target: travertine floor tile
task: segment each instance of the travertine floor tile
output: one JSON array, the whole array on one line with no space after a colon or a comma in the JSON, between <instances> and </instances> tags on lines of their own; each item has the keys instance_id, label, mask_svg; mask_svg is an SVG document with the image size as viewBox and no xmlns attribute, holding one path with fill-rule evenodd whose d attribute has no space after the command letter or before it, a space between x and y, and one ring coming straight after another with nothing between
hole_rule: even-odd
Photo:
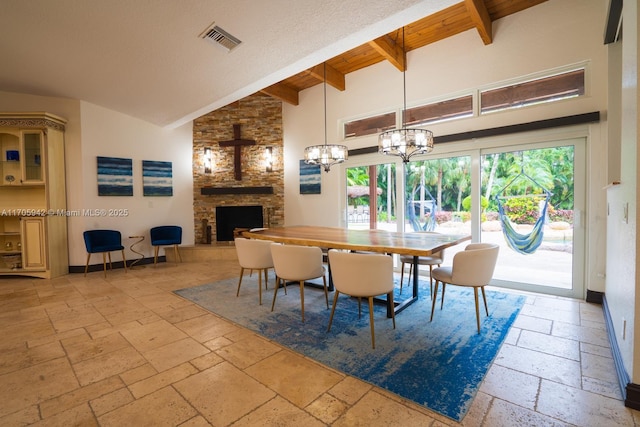
<instances>
[{"instance_id":1,"label":"travertine floor tile","mask_svg":"<svg viewBox=\"0 0 640 427\"><path fill-rule=\"evenodd\" d=\"M131 347L127 347L120 350L115 351L82 361L73 365L73 368L76 373L78 379L82 385L85 385L102 380L111 376L120 374L146 363L146 361L140 353Z\"/></svg>"},{"instance_id":2,"label":"travertine floor tile","mask_svg":"<svg viewBox=\"0 0 640 427\"><path fill-rule=\"evenodd\" d=\"M156 392L143 397L97 418L101 426L105 427L140 426L176 426L192 418L197 415L196 410L190 405L171 387L166 387Z\"/></svg>"},{"instance_id":3,"label":"travertine floor tile","mask_svg":"<svg viewBox=\"0 0 640 427\"><path fill-rule=\"evenodd\" d=\"M82 305L82 306L54 308L47 310L51 321L58 332L91 325L105 321L105 319L92 305Z\"/></svg>"},{"instance_id":4,"label":"travertine floor tile","mask_svg":"<svg viewBox=\"0 0 640 427\"><path fill-rule=\"evenodd\" d=\"M178 328L164 320L161 320L143 325L137 328L129 329L121 333L131 344L135 348L142 353L148 352L174 342L187 338L186 334Z\"/></svg>"},{"instance_id":5,"label":"travertine floor tile","mask_svg":"<svg viewBox=\"0 0 640 427\"><path fill-rule=\"evenodd\" d=\"M179 365L190 360L211 352L206 347L189 337L176 341L149 351L143 354L145 358L149 361L156 370L160 372Z\"/></svg>"},{"instance_id":6,"label":"travertine floor tile","mask_svg":"<svg viewBox=\"0 0 640 427\"><path fill-rule=\"evenodd\" d=\"M371 390L332 425L336 427L348 427L360 426L364 427L377 426L401 426L405 427L418 426L428 426L432 424L434 420L428 416L408 408L401 404L386 398Z\"/></svg>"},{"instance_id":7,"label":"travertine floor tile","mask_svg":"<svg viewBox=\"0 0 640 427\"><path fill-rule=\"evenodd\" d=\"M233 424L234 427L274 426L292 426L321 427L325 424L308 413L296 407L281 397L274 398Z\"/></svg>"},{"instance_id":8,"label":"travertine floor tile","mask_svg":"<svg viewBox=\"0 0 640 427\"><path fill-rule=\"evenodd\" d=\"M274 397L277 394L226 361L174 384L174 386L188 401L195 408L214 426L226 426L236 421Z\"/></svg>"},{"instance_id":9,"label":"travertine floor tile","mask_svg":"<svg viewBox=\"0 0 640 427\"><path fill-rule=\"evenodd\" d=\"M587 427L596 426L634 426L633 418L629 409L619 407L620 401L571 387L567 387L547 380L543 380L537 409L540 412L574 425Z\"/></svg>"},{"instance_id":10,"label":"travertine floor tile","mask_svg":"<svg viewBox=\"0 0 640 427\"><path fill-rule=\"evenodd\" d=\"M484 421L484 426L504 426L533 427L572 427L567 423L553 418L513 404L499 399L495 399L491 406L487 415Z\"/></svg>"},{"instance_id":11,"label":"travertine floor tile","mask_svg":"<svg viewBox=\"0 0 640 427\"><path fill-rule=\"evenodd\" d=\"M535 407L540 381L539 377L527 374L511 369L494 364L490 369L480 387L480 391L523 407L534 410Z\"/></svg>"},{"instance_id":12,"label":"travertine floor tile","mask_svg":"<svg viewBox=\"0 0 640 427\"><path fill-rule=\"evenodd\" d=\"M264 359L281 350L281 348L265 339L253 334L246 336L246 338L224 347L217 351L216 353L239 368L244 369Z\"/></svg>"},{"instance_id":13,"label":"travertine floor tile","mask_svg":"<svg viewBox=\"0 0 640 427\"><path fill-rule=\"evenodd\" d=\"M526 348L568 359L579 361L580 357L579 343L578 341L549 335L525 330L522 332L518 341L518 347Z\"/></svg>"},{"instance_id":14,"label":"travertine floor tile","mask_svg":"<svg viewBox=\"0 0 640 427\"><path fill-rule=\"evenodd\" d=\"M205 342L225 335L239 329L240 328L221 318L211 314L207 314L205 315L192 318L175 324L175 326L179 328L193 338L200 342Z\"/></svg>"},{"instance_id":15,"label":"travertine floor tile","mask_svg":"<svg viewBox=\"0 0 640 427\"><path fill-rule=\"evenodd\" d=\"M340 381L342 377L333 371L291 351L283 350L249 367L246 372L300 408L305 407Z\"/></svg>"},{"instance_id":16,"label":"travertine floor tile","mask_svg":"<svg viewBox=\"0 0 640 427\"><path fill-rule=\"evenodd\" d=\"M66 393L79 387L78 381L68 361L64 358L59 358L0 376L0 413L0 417L2 417L32 405L38 404L46 400Z\"/></svg>"},{"instance_id":17,"label":"travertine floor tile","mask_svg":"<svg viewBox=\"0 0 640 427\"><path fill-rule=\"evenodd\" d=\"M544 378L574 387L580 387L581 381L581 375L580 362L563 358L509 345L503 345L496 358L495 364L523 372L535 376Z\"/></svg>"}]
</instances>

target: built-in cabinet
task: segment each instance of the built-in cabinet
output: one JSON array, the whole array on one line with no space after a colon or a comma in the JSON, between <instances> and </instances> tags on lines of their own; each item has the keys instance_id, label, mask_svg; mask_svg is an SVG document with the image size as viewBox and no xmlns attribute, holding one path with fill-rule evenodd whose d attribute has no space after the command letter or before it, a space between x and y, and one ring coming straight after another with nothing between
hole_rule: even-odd
<instances>
[{"instance_id":1,"label":"built-in cabinet","mask_svg":"<svg viewBox=\"0 0 640 427\"><path fill-rule=\"evenodd\" d=\"M68 273L67 219L64 152L64 133L66 120L48 113L0 113L0 275L24 275L49 278Z\"/></svg>"}]
</instances>

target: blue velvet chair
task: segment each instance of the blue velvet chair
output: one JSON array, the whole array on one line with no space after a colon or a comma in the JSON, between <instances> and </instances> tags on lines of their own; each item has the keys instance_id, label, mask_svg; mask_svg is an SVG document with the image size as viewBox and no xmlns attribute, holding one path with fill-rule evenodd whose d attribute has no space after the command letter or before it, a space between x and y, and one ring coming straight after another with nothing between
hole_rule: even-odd
<instances>
[{"instance_id":1,"label":"blue velvet chair","mask_svg":"<svg viewBox=\"0 0 640 427\"><path fill-rule=\"evenodd\" d=\"M151 243L154 248L154 266L156 266L160 247L173 245L176 260L182 261L178 250L178 245L180 245L182 240L182 227L178 226L158 226L150 229L150 233Z\"/></svg>"},{"instance_id":2,"label":"blue velvet chair","mask_svg":"<svg viewBox=\"0 0 640 427\"><path fill-rule=\"evenodd\" d=\"M107 270L106 265L106 257L108 254L109 264L112 270L112 266L110 252L120 250L122 253L123 264L126 272L126 260L120 232L115 230L90 230L83 233L86 249L88 253L85 269L85 277L87 272L91 254L96 253L102 253L103 257L104 274L106 275Z\"/></svg>"}]
</instances>

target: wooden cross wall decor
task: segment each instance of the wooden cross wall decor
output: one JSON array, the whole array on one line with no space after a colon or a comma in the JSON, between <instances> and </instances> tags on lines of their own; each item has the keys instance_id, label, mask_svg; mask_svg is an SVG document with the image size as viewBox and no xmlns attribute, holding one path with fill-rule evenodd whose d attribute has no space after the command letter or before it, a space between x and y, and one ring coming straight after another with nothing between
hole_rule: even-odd
<instances>
[{"instance_id":1,"label":"wooden cross wall decor","mask_svg":"<svg viewBox=\"0 0 640 427\"><path fill-rule=\"evenodd\" d=\"M219 142L220 147L234 147L234 168L235 180L242 180L241 161L241 147L247 145L255 145L257 141L253 140L241 139L241 135L240 124L233 124L234 136L233 140Z\"/></svg>"}]
</instances>

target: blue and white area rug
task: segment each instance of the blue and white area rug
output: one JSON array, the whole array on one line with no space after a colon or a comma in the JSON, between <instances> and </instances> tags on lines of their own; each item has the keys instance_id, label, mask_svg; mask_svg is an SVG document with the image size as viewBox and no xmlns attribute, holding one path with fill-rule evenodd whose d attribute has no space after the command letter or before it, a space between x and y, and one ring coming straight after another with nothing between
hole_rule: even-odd
<instances>
[{"instance_id":1,"label":"blue and white area rug","mask_svg":"<svg viewBox=\"0 0 640 427\"><path fill-rule=\"evenodd\" d=\"M473 293L471 289L447 286L444 308L440 310L440 291L433 322L429 322L431 303L428 282L421 284L419 300L397 315L395 331L383 304L376 304L374 310L376 349L371 348L368 307L363 299L362 315L359 319L357 299L340 294L331 331L326 332L331 309L327 310L323 290L305 286L305 323L301 321L299 288L298 284L288 286L286 296L283 289L279 290L274 312L271 312L274 280L271 272L268 291L263 290L263 306L258 305L257 274L244 278L239 297L236 297L237 278L174 291L179 295L215 313L328 366L392 392L460 422L468 410L479 387L525 300L523 296L486 290L489 313L487 318L481 306L481 334L477 334ZM405 286L401 295L396 287L396 300L408 297L411 289ZM333 293L329 293L330 307L333 300Z\"/></svg>"}]
</instances>

